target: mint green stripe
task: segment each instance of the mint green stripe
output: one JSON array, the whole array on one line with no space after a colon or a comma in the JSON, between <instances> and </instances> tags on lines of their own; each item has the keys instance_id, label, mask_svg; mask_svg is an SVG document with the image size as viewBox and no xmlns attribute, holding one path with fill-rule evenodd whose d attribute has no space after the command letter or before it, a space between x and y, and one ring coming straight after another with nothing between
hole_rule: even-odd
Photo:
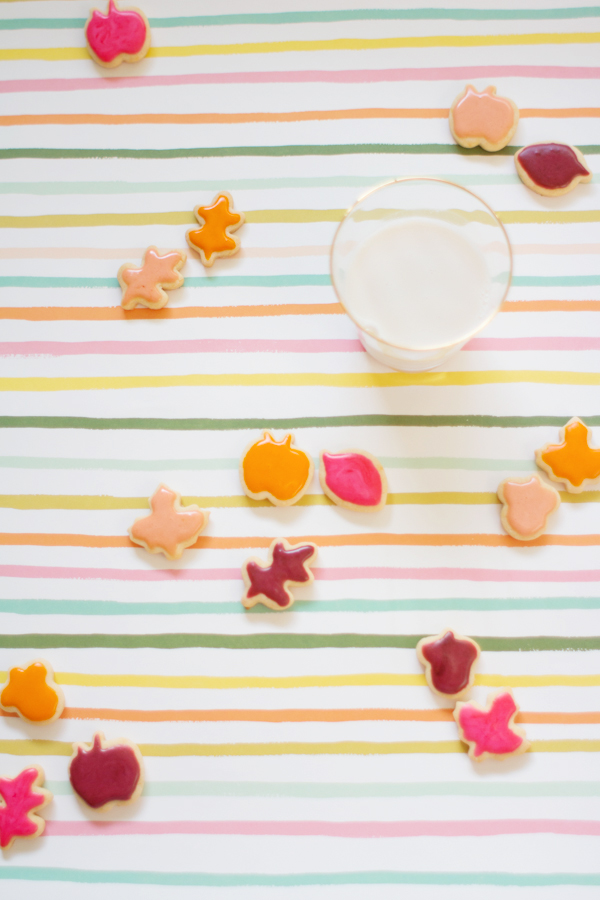
<instances>
[{"instance_id":1,"label":"mint green stripe","mask_svg":"<svg viewBox=\"0 0 600 900\"><path fill-rule=\"evenodd\" d=\"M300 286L327 286L331 284L329 275L281 274L277 275L225 276L186 277L185 281L186 287L277 287ZM82 288L119 287L118 278L74 277L27 276L0 276L0 287L64 288Z\"/></svg>"},{"instance_id":2,"label":"mint green stripe","mask_svg":"<svg viewBox=\"0 0 600 900\"><path fill-rule=\"evenodd\" d=\"M283 874L217 874L213 873L89 870L35 866L22 866L13 865L0 867L0 879L9 880L62 882L96 884L130 884L209 887L292 887L350 885L456 885L475 885L511 887L570 886L600 886L600 874L549 873L447 872L366 871Z\"/></svg>"},{"instance_id":3,"label":"mint green stripe","mask_svg":"<svg viewBox=\"0 0 600 900\"><path fill-rule=\"evenodd\" d=\"M570 287L583 286L596 286L600 285L600 275L576 275L574 276L513 276L512 283L515 286L525 287L538 286Z\"/></svg>"}]
</instances>

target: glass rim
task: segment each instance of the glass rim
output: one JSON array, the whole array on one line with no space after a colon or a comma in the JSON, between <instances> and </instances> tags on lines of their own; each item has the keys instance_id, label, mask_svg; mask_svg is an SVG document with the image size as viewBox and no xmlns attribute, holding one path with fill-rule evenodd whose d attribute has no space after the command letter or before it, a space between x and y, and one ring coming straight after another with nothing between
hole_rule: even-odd
<instances>
[{"instance_id":1,"label":"glass rim","mask_svg":"<svg viewBox=\"0 0 600 900\"><path fill-rule=\"evenodd\" d=\"M500 310L507 296L512 282L513 264L513 256L511 244L505 227L496 213L489 204L473 191L450 180L426 176L408 176L388 180L368 190L358 197L354 203L347 209L337 227L332 240L329 253L329 267L331 284L338 301L346 314L361 332L365 333L374 340L389 347L399 350L424 353L452 348L461 342L466 343L490 323ZM333 259L335 247L340 232L344 224L357 207L369 196L393 185L400 183L424 181L448 185L472 196L484 207L489 211L502 232L508 251L509 262L508 281L504 292L496 308L474 329L456 341L425 347L410 347L388 341L373 333L370 329L359 323L347 307L336 284L333 268Z\"/></svg>"}]
</instances>

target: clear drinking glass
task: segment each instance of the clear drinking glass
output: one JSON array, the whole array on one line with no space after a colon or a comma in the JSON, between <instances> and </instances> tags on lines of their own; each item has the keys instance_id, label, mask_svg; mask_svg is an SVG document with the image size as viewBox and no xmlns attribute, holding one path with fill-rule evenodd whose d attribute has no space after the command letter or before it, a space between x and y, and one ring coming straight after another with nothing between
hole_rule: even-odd
<instances>
[{"instance_id":1,"label":"clear drinking glass","mask_svg":"<svg viewBox=\"0 0 600 900\"><path fill-rule=\"evenodd\" d=\"M493 319L507 294L512 275L512 253L505 229L491 208L473 192L451 182L432 178L403 178L383 184L360 197L348 211L336 231L330 252L330 267L333 287L345 311L358 327L360 339L367 351L377 360L393 368L406 371L427 370L440 365Z\"/></svg>"}]
</instances>

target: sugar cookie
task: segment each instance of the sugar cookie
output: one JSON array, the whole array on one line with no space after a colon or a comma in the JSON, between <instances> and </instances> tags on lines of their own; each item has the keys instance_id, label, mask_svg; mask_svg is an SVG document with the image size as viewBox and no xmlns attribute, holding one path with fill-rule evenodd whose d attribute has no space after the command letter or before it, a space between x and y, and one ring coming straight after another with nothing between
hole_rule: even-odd
<instances>
[{"instance_id":1,"label":"sugar cookie","mask_svg":"<svg viewBox=\"0 0 600 900\"><path fill-rule=\"evenodd\" d=\"M600 448L596 449L589 446L590 431L583 421L574 416L561 430L560 435L561 443L557 445L549 443L534 452L537 465L547 473L552 481L563 482L568 492L579 493L593 488L600 477Z\"/></svg>"},{"instance_id":2,"label":"sugar cookie","mask_svg":"<svg viewBox=\"0 0 600 900\"><path fill-rule=\"evenodd\" d=\"M36 659L28 664L25 669L14 667L8 671L8 680L0 690L0 707L7 712L15 712L23 719L33 724L48 724L61 717L65 704L64 695L61 688L55 683L53 667L45 659Z\"/></svg>"},{"instance_id":3,"label":"sugar cookie","mask_svg":"<svg viewBox=\"0 0 600 900\"><path fill-rule=\"evenodd\" d=\"M474 667L480 655L480 647L474 640L457 634L453 629L447 629L439 634L421 639L417 645L416 650L419 660L425 668L425 676L428 686L435 694L450 699L462 699L473 687L475 678Z\"/></svg>"},{"instance_id":4,"label":"sugar cookie","mask_svg":"<svg viewBox=\"0 0 600 900\"><path fill-rule=\"evenodd\" d=\"M99 812L104 812L116 805L125 805L133 802L141 795L144 784L143 759L138 747L132 742L124 738L107 741L100 731L94 735L93 744L73 743L73 753L69 767L69 778L74 791L89 807Z\"/></svg>"},{"instance_id":5,"label":"sugar cookie","mask_svg":"<svg viewBox=\"0 0 600 900\"><path fill-rule=\"evenodd\" d=\"M560 506L560 494L551 486L542 481L537 474L529 478L506 478L499 485L497 495L503 506L501 513L501 522L507 533L517 540L524 541L532 541L546 532L548 516Z\"/></svg>"},{"instance_id":6,"label":"sugar cookie","mask_svg":"<svg viewBox=\"0 0 600 900\"><path fill-rule=\"evenodd\" d=\"M388 487L385 472L378 460L372 454L359 450L349 450L338 453L321 452L320 456L319 479L323 492L338 506L357 511L377 511L386 505Z\"/></svg>"},{"instance_id":7,"label":"sugar cookie","mask_svg":"<svg viewBox=\"0 0 600 900\"><path fill-rule=\"evenodd\" d=\"M472 85L467 85L450 106L449 119L450 130L456 142L466 148L481 146L485 151L494 152L506 146L513 137L519 122L519 111L515 103L508 98L496 95L496 87L490 86L478 93Z\"/></svg>"},{"instance_id":8,"label":"sugar cookie","mask_svg":"<svg viewBox=\"0 0 600 900\"><path fill-rule=\"evenodd\" d=\"M279 442L266 430L261 438L248 446L241 457L239 468L240 479L245 493L251 498L257 500L267 499L275 506L290 506L298 502L308 487L314 472L314 464L309 454L292 444L293 434L288 434Z\"/></svg>"},{"instance_id":9,"label":"sugar cookie","mask_svg":"<svg viewBox=\"0 0 600 900\"><path fill-rule=\"evenodd\" d=\"M559 196L567 193L580 183L589 183L592 179L592 174L581 151L574 146L551 142L542 142L525 146L515 154L514 159L518 175L524 184L535 192L543 196Z\"/></svg>"},{"instance_id":10,"label":"sugar cookie","mask_svg":"<svg viewBox=\"0 0 600 900\"><path fill-rule=\"evenodd\" d=\"M266 563L255 557L248 558L242 565L242 574L246 589L242 598L242 602L245 608L249 609L259 603L278 611L291 608L295 598L289 589L289 585L309 584L313 582L314 576L310 568L316 557L318 549L314 543L306 542L292 546L286 539L275 539L269 549L269 557Z\"/></svg>"},{"instance_id":11,"label":"sugar cookie","mask_svg":"<svg viewBox=\"0 0 600 900\"><path fill-rule=\"evenodd\" d=\"M187 258L184 252L176 250L170 251L161 256L156 246L149 246L145 252L141 268L137 268L127 262L119 268L117 276L122 290L121 306L127 310L131 310L138 304L151 309L160 309L167 304L169 297L166 292L179 288L184 282L184 276L179 273Z\"/></svg>"},{"instance_id":12,"label":"sugar cookie","mask_svg":"<svg viewBox=\"0 0 600 900\"><path fill-rule=\"evenodd\" d=\"M209 512L193 504L182 506L180 495L162 483L150 499L152 511L150 515L138 518L129 529L129 534L132 541L152 553L163 553L168 559L175 560L181 557L184 549L193 545L208 523Z\"/></svg>"},{"instance_id":13,"label":"sugar cookie","mask_svg":"<svg viewBox=\"0 0 600 900\"><path fill-rule=\"evenodd\" d=\"M44 832L46 823L44 818L39 815L40 811L51 802L53 796L50 791L42 787L45 778L44 771L39 765L33 765L23 770L14 778L0 777L0 848L9 849L16 838L36 838Z\"/></svg>"},{"instance_id":14,"label":"sugar cookie","mask_svg":"<svg viewBox=\"0 0 600 900\"><path fill-rule=\"evenodd\" d=\"M114 0L109 0L108 10L106 14L97 9L92 10L85 26L85 33L88 50L93 60L103 67L112 68L119 66L122 62L135 63L147 56L151 41L151 32L147 18L141 10L135 7L120 10Z\"/></svg>"},{"instance_id":15,"label":"sugar cookie","mask_svg":"<svg viewBox=\"0 0 600 900\"><path fill-rule=\"evenodd\" d=\"M482 707L472 702L457 702L453 715L459 729L461 740L469 745L468 755L475 761L481 761L488 758L502 759L526 752L531 745L522 729L513 724L519 709L509 688L488 695L486 707Z\"/></svg>"},{"instance_id":16,"label":"sugar cookie","mask_svg":"<svg viewBox=\"0 0 600 900\"><path fill-rule=\"evenodd\" d=\"M199 254L202 264L206 267L211 267L217 258L231 256L239 251L239 241L231 235L245 223L245 214L233 209L233 199L227 191L221 191L208 206L195 206L194 213L201 227L189 229L186 238L191 249Z\"/></svg>"}]
</instances>

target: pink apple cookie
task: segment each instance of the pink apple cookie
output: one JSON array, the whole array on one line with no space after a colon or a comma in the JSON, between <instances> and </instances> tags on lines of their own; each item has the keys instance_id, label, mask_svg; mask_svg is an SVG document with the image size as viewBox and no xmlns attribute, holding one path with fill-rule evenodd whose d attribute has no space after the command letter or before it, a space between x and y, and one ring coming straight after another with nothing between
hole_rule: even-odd
<instances>
[{"instance_id":1,"label":"pink apple cookie","mask_svg":"<svg viewBox=\"0 0 600 900\"><path fill-rule=\"evenodd\" d=\"M291 506L298 502L307 490L314 473L314 465L310 455L293 444L293 435L288 434L279 442L266 430L262 437L248 446L242 456L239 467L240 480L247 496L255 500L267 499L275 506Z\"/></svg>"},{"instance_id":2,"label":"pink apple cookie","mask_svg":"<svg viewBox=\"0 0 600 900\"><path fill-rule=\"evenodd\" d=\"M69 769L69 778L74 791L87 806L99 812L104 812L116 805L125 805L133 802L141 795L144 784L143 759L138 747L132 742L123 738L107 741L101 732L97 732L94 736L92 744L74 743Z\"/></svg>"},{"instance_id":3,"label":"pink apple cookie","mask_svg":"<svg viewBox=\"0 0 600 900\"><path fill-rule=\"evenodd\" d=\"M319 479L323 491L335 504L355 511L377 511L386 504L388 487L385 472L378 460L368 452L357 450L348 450L335 454L323 450L320 455Z\"/></svg>"},{"instance_id":4,"label":"pink apple cookie","mask_svg":"<svg viewBox=\"0 0 600 900\"><path fill-rule=\"evenodd\" d=\"M499 485L497 495L503 505L501 513L501 522L507 533L517 540L528 541L536 539L546 531L548 518L560 505L560 495L554 488L541 480L538 475L533 475L529 478L506 478Z\"/></svg>"},{"instance_id":5,"label":"pink apple cookie","mask_svg":"<svg viewBox=\"0 0 600 900\"><path fill-rule=\"evenodd\" d=\"M509 688L488 695L486 708L471 702L457 702L453 715L459 729L461 740L469 745L468 755L475 761L481 761L488 758L502 759L526 752L530 746L523 730L513 724L519 709Z\"/></svg>"},{"instance_id":6,"label":"pink apple cookie","mask_svg":"<svg viewBox=\"0 0 600 900\"><path fill-rule=\"evenodd\" d=\"M121 307L129 311L139 304L151 309L161 309L167 304L169 297L166 292L179 288L184 282L184 278L180 271L186 260L186 253L174 249L161 256L156 247L150 245L145 252L142 265L139 269L127 262L119 268L117 276L122 290Z\"/></svg>"},{"instance_id":7,"label":"pink apple cookie","mask_svg":"<svg viewBox=\"0 0 600 900\"><path fill-rule=\"evenodd\" d=\"M495 86L490 86L478 93L472 85L467 85L450 106L449 119L450 130L456 142L467 149L479 146L490 152L498 151L507 145L515 133L519 120L519 110L513 101L508 98L497 96Z\"/></svg>"},{"instance_id":8,"label":"pink apple cookie","mask_svg":"<svg viewBox=\"0 0 600 900\"><path fill-rule=\"evenodd\" d=\"M38 813L52 801L54 795L42 786L45 777L43 769L36 764L23 770L14 778L0 777L0 848L9 849L16 838L34 838L40 836L45 829L46 821ZM6 898L9 893L3 892Z\"/></svg>"},{"instance_id":9,"label":"pink apple cookie","mask_svg":"<svg viewBox=\"0 0 600 900\"><path fill-rule=\"evenodd\" d=\"M65 705L64 694L55 681L53 668L45 659L36 659L27 665L25 669L15 667L9 670L7 683L0 689L0 707L7 712L15 712L23 719L33 724L49 724L60 717Z\"/></svg>"},{"instance_id":10,"label":"pink apple cookie","mask_svg":"<svg viewBox=\"0 0 600 900\"><path fill-rule=\"evenodd\" d=\"M583 421L574 416L560 431L560 444L547 444L535 451L536 464L555 482L562 482L570 493L579 493L594 487L600 477L600 448L589 447L590 431Z\"/></svg>"},{"instance_id":11,"label":"pink apple cookie","mask_svg":"<svg viewBox=\"0 0 600 900\"><path fill-rule=\"evenodd\" d=\"M448 699L458 700L465 696L472 688L475 678L474 667L480 655L480 646L470 638L459 635L450 628L439 634L421 639L417 645L416 651L419 660L425 669L425 678L430 689L435 693Z\"/></svg>"},{"instance_id":12,"label":"pink apple cookie","mask_svg":"<svg viewBox=\"0 0 600 900\"><path fill-rule=\"evenodd\" d=\"M204 206L197 205L194 209L194 214L201 227L189 229L186 236L189 245L200 257L202 264L206 267L211 267L217 258L231 256L239 251L239 240L232 235L245 223L245 214L233 209L233 199L228 192L222 191L215 197L210 205Z\"/></svg>"},{"instance_id":13,"label":"pink apple cookie","mask_svg":"<svg viewBox=\"0 0 600 900\"><path fill-rule=\"evenodd\" d=\"M138 518L129 530L130 540L143 547L151 553L162 553L170 560L180 559L184 549L193 545L208 523L209 512L193 504L182 506L180 495L162 483L150 499L152 511L150 515Z\"/></svg>"},{"instance_id":14,"label":"pink apple cookie","mask_svg":"<svg viewBox=\"0 0 600 900\"><path fill-rule=\"evenodd\" d=\"M146 17L142 11L135 7L119 10L115 0L109 0L108 10L106 14L97 9L93 9L85 26L85 34L89 53L96 63L107 68L117 67L123 62L134 63L144 58L148 52L151 40L150 26Z\"/></svg>"},{"instance_id":15,"label":"pink apple cookie","mask_svg":"<svg viewBox=\"0 0 600 900\"><path fill-rule=\"evenodd\" d=\"M310 584L315 579L310 567L316 558L318 549L315 544L308 542L292 546L286 539L275 539L269 549L269 558L266 563L254 556L244 561L242 568L242 575L245 586L242 602L245 608L250 609L259 602L276 611L292 608L294 597L289 589L290 585Z\"/></svg>"},{"instance_id":16,"label":"pink apple cookie","mask_svg":"<svg viewBox=\"0 0 600 900\"><path fill-rule=\"evenodd\" d=\"M581 151L574 146L552 142L542 142L525 146L515 154L514 160L518 175L524 184L535 192L543 196L559 196L569 192L580 183L589 183L592 179L592 174Z\"/></svg>"}]
</instances>

